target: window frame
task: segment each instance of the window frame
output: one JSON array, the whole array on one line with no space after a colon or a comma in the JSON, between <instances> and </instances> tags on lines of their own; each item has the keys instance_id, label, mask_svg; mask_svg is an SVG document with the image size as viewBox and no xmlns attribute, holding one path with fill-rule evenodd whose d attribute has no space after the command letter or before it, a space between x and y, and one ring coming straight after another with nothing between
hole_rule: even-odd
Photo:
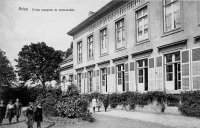
<instances>
[{"instance_id":1,"label":"window frame","mask_svg":"<svg viewBox=\"0 0 200 128\"><path fill-rule=\"evenodd\" d=\"M125 15L121 17L116 20L115 21L115 25L114 23L115 27L115 51L120 51L126 49L126 32L125 19ZM123 45L123 46L119 48L117 46L117 30L119 29L123 28L122 29L124 28L124 32L125 38L124 36L125 39L124 44L121 45ZM118 22L121 22L119 21L123 21L123 27L121 27L117 29L116 27ZM123 38L123 33L122 31L121 37ZM121 41L122 43L123 43L123 41Z\"/></svg>"},{"instance_id":2,"label":"window frame","mask_svg":"<svg viewBox=\"0 0 200 128\"><path fill-rule=\"evenodd\" d=\"M89 92L90 94L93 90L92 91L93 81L93 70L91 70L87 71L88 75L87 73L88 78L87 76L88 80L87 83L89 87ZM91 88L90 86L91 83ZM91 80L91 81L90 82L90 80Z\"/></svg>"},{"instance_id":3,"label":"window frame","mask_svg":"<svg viewBox=\"0 0 200 128\"><path fill-rule=\"evenodd\" d=\"M149 6L149 2L147 2L143 4L142 5L135 9L135 32L136 34L135 35L136 39L135 37L136 41L136 45L139 44L146 42L148 42L150 39L150 23L149 25L150 21L150 17L149 13L150 11ZM138 19L141 19L145 17L146 16L147 16L148 26L148 35L146 39L145 38L140 40L138 40ZM145 8L146 6L147 8L147 13L144 17L144 14L142 17L138 18L137 17L137 12Z\"/></svg>"},{"instance_id":4,"label":"window frame","mask_svg":"<svg viewBox=\"0 0 200 128\"><path fill-rule=\"evenodd\" d=\"M81 93L81 85L82 73L77 73L77 82L79 93Z\"/></svg>"},{"instance_id":5,"label":"window frame","mask_svg":"<svg viewBox=\"0 0 200 128\"><path fill-rule=\"evenodd\" d=\"M183 31L184 26L183 17L184 19L183 8L183 1L181 0L172 0L174 1L166 5L165 4L165 0L162 0L162 6L161 4L162 10L162 33L163 33L161 37L164 37L175 33ZM170 4L174 4L176 2L179 1L180 3L180 27L179 28L175 28L169 31L166 31L165 28L165 7L169 5Z\"/></svg>"},{"instance_id":6,"label":"window frame","mask_svg":"<svg viewBox=\"0 0 200 128\"><path fill-rule=\"evenodd\" d=\"M78 65L80 63L82 63L83 59L83 51L82 53L83 49L82 40L81 40L77 42L77 61ZM80 47L81 51L80 49L81 53L80 54L79 52L79 46L80 48L79 44L81 44L81 49ZM80 55L79 57L79 53ZM81 58L81 59L80 60L80 58Z\"/></svg>"},{"instance_id":7,"label":"window frame","mask_svg":"<svg viewBox=\"0 0 200 128\"><path fill-rule=\"evenodd\" d=\"M108 31L107 27L104 27L100 29L99 32L100 36L99 34L100 40L100 56L103 56L108 54ZM102 47L101 49L102 44L102 32L104 29L106 34L103 36L104 38L106 35L106 45L105 45L107 49L106 52L102 53Z\"/></svg>"},{"instance_id":8,"label":"window frame","mask_svg":"<svg viewBox=\"0 0 200 128\"><path fill-rule=\"evenodd\" d=\"M95 35L91 34L87 36L87 59L89 60L93 60L94 58L94 36ZM89 44L92 43L92 56L90 58L89 53L89 48L90 50ZM90 42L89 43L89 38L92 38L92 41Z\"/></svg>"},{"instance_id":9,"label":"window frame","mask_svg":"<svg viewBox=\"0 0 200 128\"><path fill-rule=\"evenodd\" d=\"M104 86L106 87L106 92L108 92L108 87L107 83L108 75L108 69L107 68L109 67L102 67L100 70L100 75L101 73L100 78L100 83L101 87L104 87ZM103 76L107 77L105 79L104 81L103 78ZM103 83L102 85L103 81L105 82L105 85L103 86ZM103 71L103 70L105 70L104 74Z\"/></svg>"}]
</instances>

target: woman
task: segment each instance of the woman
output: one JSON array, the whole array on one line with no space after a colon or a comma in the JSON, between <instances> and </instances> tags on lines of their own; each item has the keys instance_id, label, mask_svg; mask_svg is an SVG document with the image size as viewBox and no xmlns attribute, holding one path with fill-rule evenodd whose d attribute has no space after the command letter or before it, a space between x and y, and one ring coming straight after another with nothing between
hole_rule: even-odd
<instances>
[{"instance_id":1,"label":"woman","mask_svg":"<svg viewBox=\"0 0 200 128\"><path fill-rule=\"evenodd\" d=\"M26 115L26 123L28 126L28 128L33 128L34 119L34 115L33 104L34 103L30 102L28 108L27 106Z\"/></svg>"},{"instance_id":2,"label":"woman","mask_svg":"<svg viewBox=\"0 0 200 128\"><path fill-rule=\"evenodd\" d=\"M0 105L0 127L2 124L2 122L5 116L6 110L6 105L5 107L4 102L5 101L1 100Z\"/></svg>"},{"instance_id":3,"label":"woman","mask_svg":"<svg viewBox=\"0 0 200 128\"><path fill-rule=\"evenodd\" d=\"M12 119L14 116L14 104L13 106L12 101L11 99L7 106L6 111L6 118L10 119L9 120L9 124L11 124L12 120Z\"/></svg>"},{"instance_id":4,"label":"woman","mask_svg":"<svg viewBox=\"0 0 200 128\"><path fill-rule=\"evenodd\" d=\"M97 100L97 104L98 112L100 112L101 102L99 98Z\"/></svg>"},{"instance_id":5,"label":"woman","mask_svg":"<svg viewBox=\"0 0 200 128\"><path fill-rule=\"evenodd\" d=\"M105 113L107 110L107 108L109 104L109 100L107 95L103 100L104 107L105 109Z\"/></svg>"},{"instance_id":6,"label":"woman","mask_svg":"<svg viewBox=\"0 0 200 128\"><path fill-rule=\"evenodd\" d=\"M22 105L19 101L19 99L16 99L16 101L14 105L15 109L16 119L17 123L19 120L19 118L21 114Z\"/></svg>"},{"instance_id":7,"label":"woman","mask_svg":"<svg viewBox=\"0 0 200 128\"><path fill-rule=\"evenodd\" d=\"M35 115L35 122L37 122L37 128L41 128L41 122L43 122L42 109L41 104L40 102L36 108L34 115Z\"/></svg>"},{"instance_id":8,"label":"woman","mask_svg":"<svg viewBox=\"0 0 200 128\"><path fill-rule=\"evenodd\" d=\"M92 103L93 111L95 114L96 103L97 101L95 97L92 99Z\"/></svg>"}]
</instances>

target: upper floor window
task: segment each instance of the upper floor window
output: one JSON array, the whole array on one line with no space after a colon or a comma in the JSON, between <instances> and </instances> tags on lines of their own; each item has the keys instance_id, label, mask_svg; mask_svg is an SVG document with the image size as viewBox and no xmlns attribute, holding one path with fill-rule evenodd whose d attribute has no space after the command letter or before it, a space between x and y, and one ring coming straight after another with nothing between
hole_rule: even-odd
<instances>
[{"instance_id":1,"label":"upper floor window","mask_svg":"<svg viewBox=\"0 0 200 128\"><path fill-rule=\"evenodd\" d=\"M137 41L141 41L147 39L148 39L148 30L149 32L148 25L148 7L146 6L142 8L137 11L136 12L136 16L137 32Z\"/></svg>"},{"instance_id":2,"label":"upper floor window","mask_svg":"<svg viewBox=\"0 0 200 128\"><path fill-rule=\"evenodd\" d=\"M82 41L81 41L77 43L77 58L78 62L82 62Z\"/></svg>"},{"instance_id":3,"label":"upper floor window","mask_svg":"<svg viewBox=\"0 0 200 128\"><path fill-rule=\"evenodd\" d=\"M124 22L124 18L120 20L115 23L115 27L116 39L116 49L121 49L119 48L125 47L125 31Z\"/></svg>"},{"instance_id":4,"label":"upper floor window","mask_svg":"<svg viewBox=\"0 0 200 128\"><path fill-rule=\"evenodd\" d=\"M180 0L164 0L164 32L166 32L176 29L181 28L181 13L180 15L181 11L180 13L181 5Z\"/></svg>"},{"instance_id":5,"label":"upper floor window","mask_svg":"<svg viewBox=\"0 0 200 128\"><path fill-rule=\"evenodd\" d=\"M87 38L88 48L88 59L92 59L93 57L93 35L92 35Z\"/></svg>"},{"instance_id":6,"label":"upper floor window","mask_svg":"<svg viewBox=\"0 0 200 128\"><path fill-rule=\"evenodd\" d=\"M100 53L102 54L107 53L107 28L105 28L101 30L100 33Z\"/></svg>"}]
</instances>

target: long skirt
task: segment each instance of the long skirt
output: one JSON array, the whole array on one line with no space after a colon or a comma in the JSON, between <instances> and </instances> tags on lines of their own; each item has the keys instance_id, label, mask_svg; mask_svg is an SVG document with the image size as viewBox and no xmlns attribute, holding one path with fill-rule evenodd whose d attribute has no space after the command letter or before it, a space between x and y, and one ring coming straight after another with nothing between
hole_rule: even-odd
<instances>
[{"instance_id":1,"label":"long skirt","mask_svg":"<svg viewBox=\"0 0 200 128\"><path fill-rule=\"evenodd\" d=\"M33 125L34 121L34 115L28 115L26 122L27 125Z\"/></svg>"}]
</instances>

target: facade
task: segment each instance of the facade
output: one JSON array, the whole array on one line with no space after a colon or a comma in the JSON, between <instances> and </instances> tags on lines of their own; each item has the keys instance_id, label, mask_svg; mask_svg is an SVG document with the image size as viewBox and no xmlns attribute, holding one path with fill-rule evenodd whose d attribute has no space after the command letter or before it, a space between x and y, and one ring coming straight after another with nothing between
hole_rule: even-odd
<instances>
[{"instance_id":1,"label":"facade","mask_svg":"<svg viewBox=\"0 0 200 128\"><path fill-rule=\"evenodd\" d=\"M73 36L73 68L66 70L66 74L74 73L74 81L81 93L88 93L95 92L106 93L132 91L144 92L151 91L164 91L168 93L179 93L183 91L197 90L200 89L200 11L200 1L172 0L162 0L158 1L148 0L129 0L123 1L113 0L68 32L69 35Z\"/></svg>"},{"instance_id":2,"label":"facade","mask_svg":"<svg viewBox=\"0 0 200 128\"><path fill-rule=\"evenodd\" d=\"M73 70L74 72L73 67L73 54L71 55L62 62L60 63L59 68L59 73L60 79L61 89L63 92L63 93L67 91L68 86L72 84L73 82Z\"/></svg>"}]
</instances>

